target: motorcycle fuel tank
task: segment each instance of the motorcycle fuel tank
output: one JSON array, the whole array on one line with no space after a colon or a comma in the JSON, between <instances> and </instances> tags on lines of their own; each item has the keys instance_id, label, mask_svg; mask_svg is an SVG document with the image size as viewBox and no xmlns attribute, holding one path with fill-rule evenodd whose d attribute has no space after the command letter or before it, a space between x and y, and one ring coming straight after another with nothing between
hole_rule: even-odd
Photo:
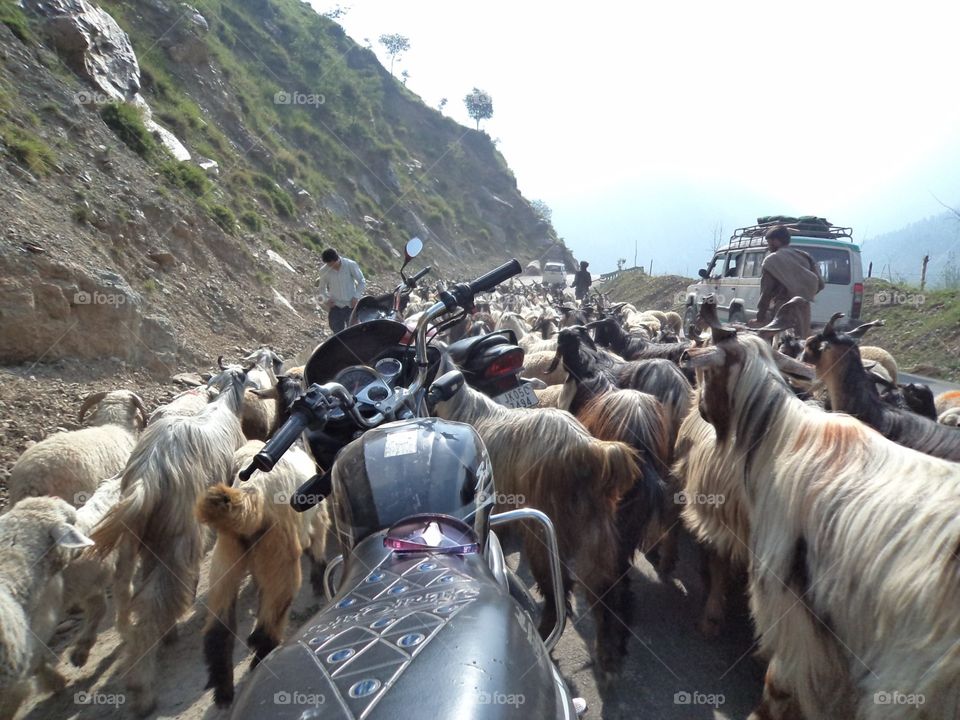
<instances>
[{"instance_id":1,"label":"motorcycle fuel tank","mask_svg":"<svg viewBox=\"0 0 960 720\"><path fill-rule=\"evenodd\" d=\"M494 501L494 482L491 465L485 448L478 434L470 425L433 418L419 418L386 424L369 431L349 444L339 453L332 472L333 492L328 500L333 502L339 537L344 544L344 554L368 535L389 527L406 517L423 513L440 513L460 519L471 525L481 546L485 543L489 528L489 517Z\"/></svg>"}]
</instances>

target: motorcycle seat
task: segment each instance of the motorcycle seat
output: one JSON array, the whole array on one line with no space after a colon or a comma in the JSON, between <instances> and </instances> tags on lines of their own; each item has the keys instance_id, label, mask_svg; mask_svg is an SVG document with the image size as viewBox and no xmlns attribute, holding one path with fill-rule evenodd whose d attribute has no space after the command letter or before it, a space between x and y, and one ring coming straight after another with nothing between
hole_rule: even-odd
<instances>
[{"instance_id":1,"label":"motorcycle seat","mask_svg":"<svg viewBox=\"0 0 960 720\"><path fill-rule=\"evenodd\" d=\"M447 351L454 362L461 368L469 367L477 358L495 348L506 346L517 346L517 340L514 331L507 329L476 337L468 337L457 341L447 346Z\"/></svg>"},{"instance_id":2,"label":"motorcycle seat","mask_svg":"<svg viewBox=\"0 0 960 720\"><path fill-rule=\"evenodd\" d=\"M334 601L311 618L304 627L265 658L238 697L233 717L269 717L280 720L305 717L305 704L315 703L319 719L364 718L374 720L408 717L461 717L467 707L471 718L550 718L573 717L559 676L538 634L533 621L495 579L482 555L396 554L383 547L383 530L364 539L353 551ZM300 705L287 701L287 697L301 700Z\"/></svg>"}]
</instances>

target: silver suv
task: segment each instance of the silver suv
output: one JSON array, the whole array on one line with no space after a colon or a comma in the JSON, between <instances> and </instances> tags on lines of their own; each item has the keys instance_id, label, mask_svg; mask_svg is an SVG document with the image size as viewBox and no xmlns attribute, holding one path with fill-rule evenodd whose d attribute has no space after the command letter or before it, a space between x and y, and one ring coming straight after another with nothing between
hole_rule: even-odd
<instances>
[{"instance_id":1,"label":"silver suv","mask_svg":"<svg viewBox=\"0 0 960 720\"><path fill-rule=\"evenodd\" d=\"M713 295L717 301L720 318L743 323L756 318L760 291L761 264L767 252L764 234L777 224L785 225L791 232L791 246L808 252L818 264L826 287L817 295L812 307L811 318L814 325L824 325L835 312L843 312L851 323L860 318L863 294L863 280L860 247L853 242L851 229L832 225L824 219L810 216L798 218L777 216L758 218L758 224L736 229L727 246L718 250L706 268L699 270L700 281L689 286L686 290L684 323L686 327L695 320L700 301L706 296Z\"/></svg>"}]
</instances>

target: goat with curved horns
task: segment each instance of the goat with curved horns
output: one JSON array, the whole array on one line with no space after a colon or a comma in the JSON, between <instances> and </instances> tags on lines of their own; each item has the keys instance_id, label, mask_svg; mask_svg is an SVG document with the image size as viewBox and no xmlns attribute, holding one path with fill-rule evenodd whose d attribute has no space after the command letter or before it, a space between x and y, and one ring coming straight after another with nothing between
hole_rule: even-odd
<instances>
[{"instance_id":1,"label":"goat with curved horns","mask_svg":"<svg viewBox=\"0 0 960 720\"><path fill-rule=\"evenodd\" d=\"M960 466L899 446L848 415L826 413L795 398L777 371L778 361L769 345L755 336L742 336L716 322L716 312L704 307L715 346L690 350L685 363L697 370L703 387L699 412L714 426L719 447L737 446L749 525L751 606L763 654L770 658L762 704L751 717L778 720L795 717L870 720L913 720L960 717L960 615L955 610L960 582ZM924 698L922 705L876 703L876 693L913 693Z\"/></svg>"},{"instance_id":2,"label":"goat with curved horns","mask_svg":"<svg viewBox=\"0 0 960 720\"><path fill-rule=\"evenodd\" d=\"M951 428L906 410L892 406L882 401L871 376L864 369L856 342L847 334L836 332L835 324L844 314L836 312L821 332L808 339L803 359L816 365L817 377L824 381L829 393L831 406L834 410L851 415L879 432L885 437L899 444L933 456L960 462L960 434Z\"/></svg>"}]
</instances>

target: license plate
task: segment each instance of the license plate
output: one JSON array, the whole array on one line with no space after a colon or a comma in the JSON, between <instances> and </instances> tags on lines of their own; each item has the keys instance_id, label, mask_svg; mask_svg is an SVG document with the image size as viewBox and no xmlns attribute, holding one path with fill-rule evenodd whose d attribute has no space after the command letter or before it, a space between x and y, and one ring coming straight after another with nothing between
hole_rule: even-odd
<instances>
[{"instance_id":1,"label":"license plate","mask_svg":"<svg viewBox=\"0 0 960 720\"><path fill-rule=\"evenodd\" d=\"M513 408L536 407L540 402L532 388L527 382L520 386L494 397L494 401L507 407Z\"/></svg>"}]
</instances>

